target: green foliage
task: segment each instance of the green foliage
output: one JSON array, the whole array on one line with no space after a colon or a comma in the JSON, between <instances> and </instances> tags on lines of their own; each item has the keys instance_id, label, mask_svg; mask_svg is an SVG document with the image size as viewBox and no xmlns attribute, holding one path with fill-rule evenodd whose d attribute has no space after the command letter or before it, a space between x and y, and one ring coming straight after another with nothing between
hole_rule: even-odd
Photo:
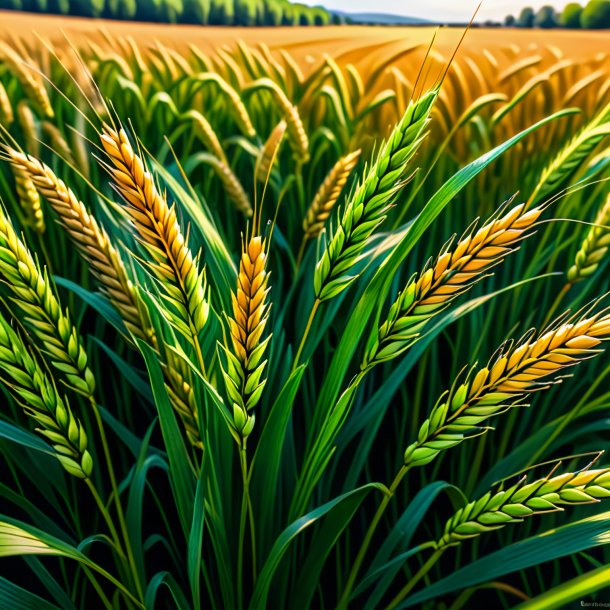
<instances>
[{"instance_id":1,"label":"green foliage","mask_svg":"<svg viewBox=\"0 0 610 610\"><path fill-rule=\"evenodd\" d=\"M517 20L517 26L524 28L529 28L533 27L535 19L535 15L533 9L529 7L524 7L521 11Z\"/></svg>"},{"instance_id":2,"label":"green foliage","mask_svg":"<svg viewBox=\"0 0 610 610\"><path fill-rule=\"evenodd\" d=\"M577 29L581 26L580 21L583 8L579 3L571 2L566 5L560 16L559 21L561 26L572 29Z\"/></svg>"},{"instance_id":3,"label":"green foliage","mask_svg":"<svg viewBox=\"0 0 610 610\"><path fill-rule=\"evenodd\" d=\"M581 13L580 22L583 28L599 29L610 28L610 0L590 0Z\"/></svg>"},{"instance_id":4,"label":"green foliage","mask_svg":"<svg viewBox=\"0 0 610 610\"><path fill-rule=\"evenodd\" d=\"M549 29L555 27L557 24L557 20L555 10L552 6L546 5L540 8L536 14L534 24L537 28L538 27L545 29Z\"/></svg>"}]
</instances>

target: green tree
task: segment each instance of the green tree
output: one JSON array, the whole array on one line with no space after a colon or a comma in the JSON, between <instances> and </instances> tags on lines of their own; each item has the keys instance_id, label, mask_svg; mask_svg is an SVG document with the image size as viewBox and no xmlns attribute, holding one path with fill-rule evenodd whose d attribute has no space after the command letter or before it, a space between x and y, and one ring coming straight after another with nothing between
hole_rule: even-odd
<instances>
[{"instance_id":1,"label":"green tree","mask_svg":"<svg viewBox=\"0 0 610 610\"><path fill-rule=\"evenodd\" d=\"M50 0L48 7L48 11L51 13L63 15L68 15L70 12L70 0Z\"/></svg>"},{"instance_id":2,"label":"green tree","mask_svg":"<svg viewBox=\"0 0 610 610\"><path fill-rule=\"evenodd\" d=\"M560 25L566 28L576 29L580 27L580 20L583 9L581 5L575 2L573 2L566 5L559 19Z\"/></svg>"},{"instance_id":3,"label":"green tree","mask_svg":"<svg viewBox=\"0 0 610 610\"><path fill-rule=\"evenodd\" d=\"M582 11L580 22L583 28L592 29L601 29L610 28L610 0L591 0Z\"/></svg>"},{"instance_id":4,"label":"green tree","mask_svg":"<svg viewBox=\"0 0 610 610\"><path fill-rule=\"evenodd\" d=\"M89 17L97 18L102 16L104 12L105 4L105 0L79 0L78 5L80 14Z\"/></svg>"},{"instance_id":5,"label":"green tree","mask_svg":"<svg viewBox=\"0 0 610 610\"><path fill-rule=\"evenodd\" d=\"M264 7L265 11L264 16L264 25L271 26L278 26L282 24L283 14L283 9L282 5L279 1L275 0L266 0L264 3Z\"/></svg>"},{"instance_id":6,"label":"green tree","mask_svg":"<svg viewBox=\"0 0 610 610\"><path fill-rule=\"evenodd\" d=\"M234 5L235 9L234 20L234 24L242 26L251 26L256 24L256 5L254 0L235 0Z\"/></svg>"},{"instance_id":7,"label":"green tree","mask_svg":"<svg viewBox=\"0 0 610 610\"><path fill-rule=\"evenodd\" d=\"M544 29L548 29L556 27L557 21L555 11L553 7L548 5L545 5L540 8L537 13L534 22L536 26Z\"/></svg>"},{"instance_id":8,"label":"green tree","mask_svg":"<svg viewBox=\"0 0 610 610\"><path fill-rule=\"evenodd\" d=\"M331 21L330 15L328 11L322 7L314 7L312 10L314 22L314 25L318 26L322 26L329 25Z\"/></svg>"},{"instance_id":9,"label":"green tree","mask_svg":"<svg viewBox=\"0 0 610 610\"><path fill-rule=\"evenodd\" d=\"M212 0L211 2L209 23L213 25L232 25L234 22L234 9L233 0Z\"/></svg>"},{"instance_id":10,"label":"green tree","mask_svg":"<svg viewBox=\"0 0 610 610\"><path fill-rule=\"evenodd\" d=\"M23 10L24 8L21 0L0 0L0 10Z\"/></svg>"},{"instance_id":11,"label":"green tree","mask_svg":"<svg viewBox=\"0 0 610 610\"><path fill-rule=\"evenodd\" d=\"M508 27L514 27L516 24L516 20L514 16L512 15L507 15L504 21L504 25Z\"/></svg>"},{"instance_id":12,"label":"green tree","mask_svg":"<svg viewBox=\"0 0 610 610\"><path fill-rule=\"evenodd\" d=\"M531 7L527 7L522 9L517 22L518 27L529 28L533 27L535 18L534 12Z\"/></svg>"},{"instance_id":13,"label":"green tree","mask_svg":"<svg viewBox=\"0 0 610 610\"><path fill-rule=\"evenodd\" d=\"M186 23L203 24L209 24L209 19L211 6L210 5L210 0L185 0L182 21Z\"/></svg>"}]
</instances>

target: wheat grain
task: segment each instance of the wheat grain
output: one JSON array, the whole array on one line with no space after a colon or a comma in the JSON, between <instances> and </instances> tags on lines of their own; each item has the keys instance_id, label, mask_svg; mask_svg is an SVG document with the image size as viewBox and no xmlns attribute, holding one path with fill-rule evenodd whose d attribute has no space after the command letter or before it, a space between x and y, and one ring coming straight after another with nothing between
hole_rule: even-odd
<instances>
[{"instance_id":1,"label":"wheat grain","mask_svg":"<svg viewBox=\"0 0 610 610\"><path fill-rule=\"evenodd\" d=\"M12 105L10 99L6 90L0 81L0 124L7 126L11 124L14 119L14 115Z\"/></svg>"},{"instance_id":2,"label":"wheat grain","mask_svg":"<svg viewBox=\"0 0 610 610\"><path fill-rule=\"evenodd\" d=\"M38 126L33 112L26 100L21 100L17 105L17 114L18 122L23 134L23 143L28 152L36 156L39 156L39 151Z\"/></svg>"},{"instance_id":3,"label":"wheat grain","mask_svg":"<svg viewBox=\"0 0 610 610\"><path fill-rule=\"evenodd\" d=\"M434 459L439 453L488 430L480 425L489 418L494 417L515 406L521 406L529 393L545 389L558 382L558 373L596 355L601 341L610 336L610 313L601 312L595 315L557 324L554 328L536 336L531 332L515 343L508 342L501 347L486 367L471 369L462 383L456 382L453 388L439 399L430 416L420 428L417 441L408 447L403 457L406 466L422 466Z\"/></svg>"},{"instance_id":4,"label":"wheat grain","mask_svg":"<svg viewBox=\"0 0 610 610\"><path fill-rule=\"evenodd\" d=\"M282 119L275 127L266 141L259 154L256 167L256 177L259 182L266 182L271 171L272 165L276 159L287 127L286 121Z\"/></svg>"},{"instance_id":5,"label":"wheat grain","mask_svg":"<svg viewBox=\"0 0 610 610\"><path fill-rule=\"evenodd\" d=\"M51 442L55 455L67 472L79 478L86 478L90 476L93 468L93 461L87 449L87 436L82 424L72 413L67 398L62 398L57 389L47 374L32 357L22 339L0 315L0 376L5 384L23 405L26 413L35 420L38 426L38 432Z\"/></svg>"},{"instance_id":6,"label":"wheat grain","mask_svg":"<svg viewBox=\"0 0 610 610\"><path fill-rule=\"evenodd\" d=\"M350 271L362 252L369 238L382 223L397 194L404 185L404 181L409 163L422 142L432 106L437 96L437 90L432 90L416 102L410 104L401 120L394 129L390 137L383 145L352 198L348 202L340 220L316 266L314 277L314 290L317 301L324 301L334 297L347 288L356 278Z\"/></svg>"},{"instance_id":7,"label":"wheat grain","mask_svg":"<svg viewBox=\"0 0 610 610\"><path fill-rule=\"evenodd\" d=\"M65 375L67 381L76 390L88 396L93 396L95 381L87 363L87 356L77 329L72 324L68 311L63 313L46 271L42 271L27 248L18 237L4 211L0 215L0 275L6 283L12 295L12 300L24 314L23 323L40 340L42 349L50 358L55 368Z\"/></svg>"},{"instance_id":8,"label":"wheat grain","mask_svg":"<svg viewBox=\"0 0 610 610\"><path fill-rule=\"evenodd\" d=\"M459 296L468 290L488 271L503 260L528 233L545 208L539 207L526 212L526 204L521 204L498 216L494 217L476 231L476 224L453 246L453 239L447 243L437 258L410 281L391 306L386 319L369 337L361 369L366 371L379 363L395 358L409 347L432 318L444 310Z\"/></svg>"},{"instance_id":9,"label":"wheat grain","mask_svg":"<svg viewBox=\"0 0 610 610\"><path fill-rule=\"evenodd\" d=\"M248 415L260 399L266 383L264 372L267 361L263 359L271 336L263 337L268 319L270 306L267 298L268 294L267 249L266 240L259 236L253 236L243 247L238 276L236 292L232 294L233 314L229 321L231 345L225 345L226 363L223 372L228 395L234 405L234 423L242 439L247 438L254 425L254 416Z\"/></svg>"},{"instance_id":10,"label":"wheat grain","mask_svg":"<svg viewBox=\"0 0 610 610\"><path fill-rule=\"evenodd\" d=\"M332 168L319 188L308 210L303 222L304 240L315 239L321 232L337 201L347 182L352 171L358 162L361 151L357 150L339 159Z\"/></svg>"},{"instance_id":11,"label":"wheat grain","mask_svg":"<svg viewBox=\"0 0 610 610\"><path fill-rule=\"evenodd\" d=\"M213 128L204 116L196 110L191 110L183 115L183 118L192 121L195 135L199 138L206 148L220 160L224 165L228 163L224 150Z\"/></svg>"},{"instance_id":12,"label":"wheat grain","mask_svg":"<svg viewBox=\"0 0 610 610\"><path fill-rule=\"evenodd\" d=\"M159 193L152 176L143 161L134 151L123 128L117 131L105 124L101 141L113 166L110 170L116 188L125 201L127 210L137 231L139 239L152 258L149 265L165 290L166 301L172 305L177 318L174 323L182 333L193 338L198 348L198 337L208 318L209 305L205 296L206 287L204 272L198 270L198 257L193 257L180 228L176 214L175 204L170 207L165 197Z\"/></svg>"},{"instance_id":13,"label":"wheat grain","mask_svg":"<svg viewBox=\"0 0 610 610\"><path fill-rule=\"evenodd\" d=\"M589 469L576 473L567 473L547 477L528 483L523 479L507 489L496 493L489 492L478 500L470 503L457 511L446 523L443 535L436 544L439 549L459 544L465 539L474 538L484 533L501 528L509 524L522 522L526 517L562 510L562 506L571 506L592 503L610 497L610 468Z\"/></svg>"},{"instance_id":14,"label":"wheat grain","mask_svg":"<svg viewBox=\"0 0 610 610\"><path fill-rule=\"evenodd\" d=\"M573 284L588 278L596 272L600 264L606 256L610 245L610 195L608 195L604 204L599 211L593 224L597 225L590 228L575 258L574 264L570 268L567 273L568 283Z\"/></svg>"},{"instance_id":15,"label":"wheat grain","mask_svg":"<svg viewBox=\"0 0 610 610\"><path fill-rule=\"evenodd\" d=\"M48 95L40 79L26 64L19 55L12 50L6 43L0 41L0 60L4 61L18 79L22 86L24 91L28 97L47 117L52 118L54 114Z\"/></svg>"},{"instance_id":16,"label":"wheat grain","mask_svg":"<svg viewBox=\"0 0 610 610\"><path fill-rule=\"evenodd\" d=\"M241 212L247 217L251 217L253 212L249 199L241 183L233 171L226 163L212 155L206 155L201 157L212 167L219 178L228 197L234 205L237 210Z\"/></svg>"},{"instance_id":17,"label":"wheat grain","mask_svg":"<svg viewBox=\"0 0 610 610\"><path fill-rule=\"evenodd\" d=\"M40 197L28 173L23 167L12 165L12 171L15 182L15 186L20 206L25 215L25 223L34 229L37 233L42 234L45 230L45 220Z\"/></svg>"}]
</instances>

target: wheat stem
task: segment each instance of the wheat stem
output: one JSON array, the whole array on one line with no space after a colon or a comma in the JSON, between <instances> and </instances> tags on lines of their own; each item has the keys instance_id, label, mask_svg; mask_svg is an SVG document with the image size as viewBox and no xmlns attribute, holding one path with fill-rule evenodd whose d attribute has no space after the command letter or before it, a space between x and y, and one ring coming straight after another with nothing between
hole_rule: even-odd
<instances>
[{"instance_id":1,"label":"wheat stem","mask_svg":"<svg viewBox=\"0 0 610 610\"><path fill-rule=\"evenodd\" d=\"M311 309L306 326L299 345L294 361L293 366L293 370L298 367L303 350L312 327L313 322L316 314L322 302L317 298L316 298Z\"/></svg>"}]
</instances>

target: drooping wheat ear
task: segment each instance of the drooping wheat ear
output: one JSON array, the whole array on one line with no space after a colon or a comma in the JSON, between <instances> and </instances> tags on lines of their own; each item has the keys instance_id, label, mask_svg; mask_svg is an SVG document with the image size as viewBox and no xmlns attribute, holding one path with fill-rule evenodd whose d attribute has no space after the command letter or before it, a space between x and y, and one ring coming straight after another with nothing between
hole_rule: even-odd
<instances>
[{"instance_id":1,"label":"drooping wheat ear","mask_svg":"<svg viewBox=\"0 0 610 610\"><path fill-rule=\"evenodd\" d=\"M23 143L28 152L38 157L40 148L38 136L38 126L33 112L29 104L26 100L21 100L17 105L17 114L18 122L23 134Z\"/></svg>"},{"instance_id":2,"label":"drooping wheat ear","mask_svg":"<svg viewBox=\"0 0 610 610\"><path fill-rule=\"evenodd\" d=\"M266 383L265 368L267 361L263 360L271 335L263 338L268 319L270 306L267 299L269 290L268 283L269 275L266 269L267 261L267 242L260 236L254 236L244 245L241 258L236 292L232 294L233 314L229 319L231 346L225 344L226 364L223 368L223 374L228 395L233 403L234 423L243 440L250 434L254 425L254 416L249 414L259 401Z\"/></svg>"},{"instance_id":3,"label":"drooping wheat ear","mask_svg":"<svg viewBox=\"0 0 610 610\"><path fill-rule=\"evenodd\" d=\"M374 162L367 171L357 190L347 203L341 218L316 266L314 277L314 287L316 298L321 302L336 296L348 287L357 277L349 272L359 258L369 238L385 219L388 210L394 201L396 196L404 185L410 160L413 158L425 136L426 127L430 119L430 111L439 91L433 89L417 101L410 103L404 115L380 150Z\"/></svg>"},{"instance_id":4,"label":"drooping wheat ear","mask_svg":"<svg viewBox=\"0 0 610 610\"><path fill-rule=\"evenodd\" d=\"M259 154L256 169L256 177L259 182L266 182L272 168L272 164L276 158L284 136L287 126L286 121L282 119L275 127L266 141Z\"/></svg>"},{"instance_id":5,"label":"drooping wheat ear","mask_svg":"<svg viewBox=\"0 0 610 610\"><path fill-rule=\"evenodd\" d=\"M537 184L528 201L528 205L533 205L558 191L574 173L581 164L605 137L610 134L610 103L608 103L582 130L563 147L544 170Z\"/></svg>"},{"instance_id":6,"label":"drooping wheat ear","mask_svg":"<svg viewBox=\"0 0 610 610\"><path fill-rule=\"evenodd\" d=\"M70 146L57 127L49 121L42 121L41 126L42 131L50 141L48 143L52 150L64 159L67 163L74 164L74 159Z\"/></svg>"},{"instance_id":7,"label":"drooping wheat ear","mask_svg":"<svg viewBox=\"0 0 610 610\"><path fill-rule=\"evenodd\" d=\"M40 341L43 352L47 354L55 368L62 372L71 386L78 391L92 397L95 387L94 377L87 364L87 357L80 335L72 323L68 311L62 312L60 305L46 271L42 271L27 248L18 237L5 212L1 210L0 218L0 277L5 281L14 301L24 314L22 321L31 333Z\"/></svg>"},{"instance_id":8,"label":"drooping wheat ear","mask_svg":"<svg viewBox=\"0 0 610 610\"><path fill-rule=\"evenodd\" d=\"M26 414L34 419L38 426L37 431L51 442L56 456L68 473L79 478L86 478L90 476L93 468L93 461L87 449L87 435L81 423L72 413L67 398L61 396L52 380L31 355L22 339L10 326L4 318L0 315L0 378L23 406Z\"/></svg>"},{"instance_id":9,"label":"drooping wheat ear","mask_svg":"<svg viewBox=\"0 0 610 610\"><path fill-rule=\"evenodd\" d=\"M358 162L361 151L357 150L339 159L332 168L319 188L308 210L303 222L304 239L314 239L320 234L344 187L352 171Z\"/></svg>"},{"instance_id":10,"label":"drooping wheat ear","mask_svg":"<svg viewBox=\"0 0 610 610\"><path fill-rule=\"evenodd\" d=\"M470 228L454 246L454 238L445 245L437 258L426 266L423 271L413 277L391 306L386 319L369 337L361 370L367 370L379 363L391 360L406 351L430 320L444 310L459 296L468 290L492 268L513 252L520 242L529 235L529 231L545 209L541 206L527 211L524 203L501 215L497 215L476 231L476 225Z\"/></svg>"},{"instance_id":11,"label":"drooping wheat ear","mask_svg":"<svg viewBox=\"0 0 610 610\"><path fill-rule=\"evenodd\" d=\"M14 115L12 105L10 99L6 90L0 81L0 124L7 126L12 123L14 119Z\"/></svg>"},{"instance_id":12,"label":"drooping wheat ear","mask_svg":"<svg viewBox=\"0 0 610 610\"><path fill-rule=\"evenodd\" d=\"M12 171L15 182L15 186L20 206L24 213L26 224L34 229L37 233L42 234L45 230L45 220L40 197L36 188L27 172L22 167L11 165Z\"/></svg>"},{"instance_id":13,"label":"drooping wheat ear","mask_svg":"<svg viewBox=\"0 0 610 610\"><path fill-rule=\"evenodd\" d=\"M64 228L97 279L103 291L119 312L128 330L136 336L150 342L153 335L152 329L133 285L129 278L119 252L114 248L108 235L73 192L47 165L33 157L7 147L6 151L10 157L13 170L21 172L29 178L37 192L45 198L58 216L60 224Z\"/></svg>"},{"instance_id":14,"label":"drooping wheat ear","mask_svg":"<svg viewBox=\"0 0 610 610\"><path fill-rule=\"evenodd\" d=\"M213 128L204 116L199 112L195 110L190 110L183 115L184 119L192 121L195 135L199 138L206 148L221 161L226 164L228 163L225 153L216 133Z\"/></svg>"},{"instance_id":15,"label":"drooping wheat ear","mask_svg":"<svg viewBox=\"0 0 610 610\"><path fill-rule=\"evenodd\" d=\"M206 285L204 272L198 269L198 257L193 257L184 237L177 219L175 204L170 207L165 197L158 191L153 178L143 161L134 151L123 128L118 131L105 124L101 140L113 166L110 170L116 189L123 198L138 235L139 240L151 255L150 267L164 288L167 301L171 303L177 315L174 321L176 328L184 334L193 338L198 346L198 337L208 318L209 306L206 297Z\"/></svg>"},{"instance_id":16,"label":"drooping wheat ear","mask_svg":"<svg viewBox=\"0 0 610 610\"><path fill-rule=\"evenodd\" d=\"M550 476L528 483L523 479L508 489L495 493L489 492L479 499L458 510L446 523L443 535L436 544L438 549L460 544L463 540L476 537L487 532L501 528L508 524L521 522L527 517L544 513L563 510L562 506L567 506L591 503L610 497L610 468L584 470L576 473L566 473L554 476Z\"/></svg>"},{"instance_id":17,"label":"drooping wheat ear","mask_svg":"<svg viewBox=\"0 0 610 610\"><path fill-rule=\"evenodd\" d=\"M227 195L237 210L241 212L247 217L251 217L253 212L250 201L239 179L227 164L213 155L202 154L200 157L209 165L212 167L219 178Z\"/></svg>"},{"instance_id":18,"label":"drooping wheat ear","mask_svg":"<svg viewBox=\"0 0 610 610\"><path fill-rule=\"evenodd\" d=\"M0 40L0 61L4 61L9 68L17 78L27 96L37 107L43 114L50 118L54 117L54 112L52 107L46 90L41 80L35 72L29 68L19 55L14 51L4 42Z\"/></svg>"},{"instance_id":19,"label":"drooping wheat ear","mask_svg":"<svg viewBox=\"0 0 610 610\"><path fill-rule=\"evenodd\" d=\"M589 277L596 272L600 264L606 256L610 245L610 193L604 204L599 210L594 223L596 226L590 228L575 258L574 264L570 268L567 274L568 282L572 284L576 283Z\"/></svg>"},{"instance_id":20,"label":"drooping wheat ear","mask_svg":"<svg viewBox=\"0 0 610 610\"><path fill-rule=\"evenodd\" d=\"M485 433L488 429L479 425L515 406L524 406L527 396L533 392L546 389L559 381L558 373L598 354L601 342L610 336L610 313L601 312L592 316L560 323L537 336L532 331L515 343L508 342L501 347L485 368L472 367L463 382L456 382L451 390L440 397L430 416L420 428L417 441L407 448L404 457L405 465L420 466L427 464L441 452L454 446L469 438Z\"/></svg>"}]
</instances>

